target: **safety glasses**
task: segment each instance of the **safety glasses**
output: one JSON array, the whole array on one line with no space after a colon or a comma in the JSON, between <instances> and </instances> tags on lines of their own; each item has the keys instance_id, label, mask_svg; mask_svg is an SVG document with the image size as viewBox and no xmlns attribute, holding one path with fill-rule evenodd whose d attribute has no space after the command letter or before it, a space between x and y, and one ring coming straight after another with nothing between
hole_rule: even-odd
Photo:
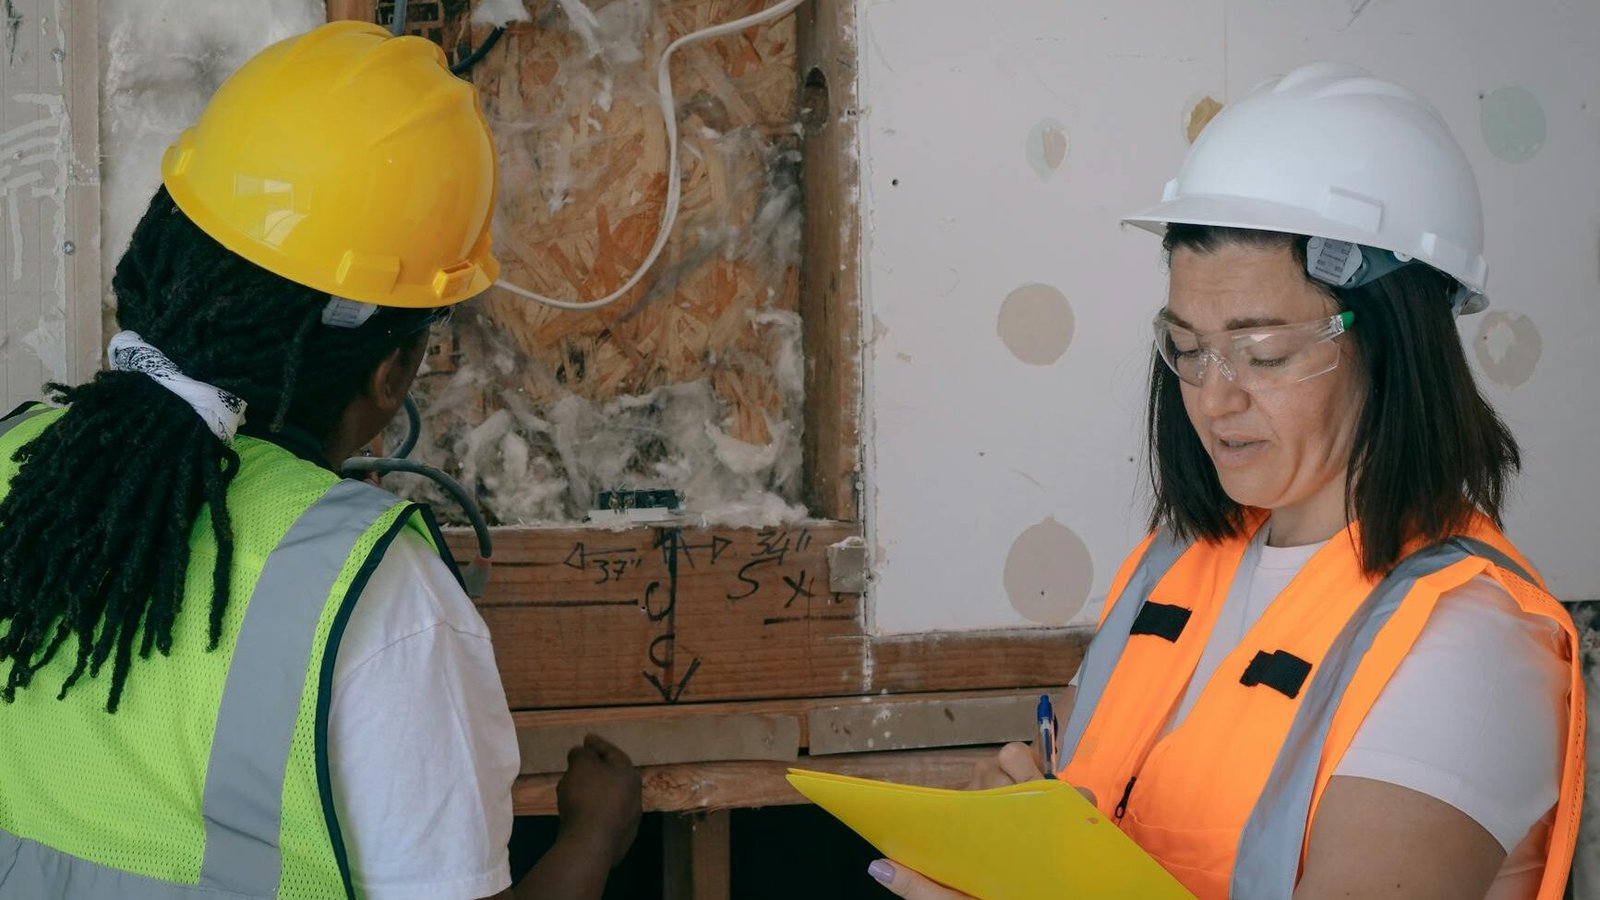
<instances>
[{"instance_id":1,"label":"safety glasses","mask_svg":"<svg viewBox=\"0 0 1600 900\"><path fill-rule=\"evenodd\" d=\"M1256 392L1289 386L1327 373L1338 367L1340 352L1334 340L1353 326L1354 313L1347 311L1322 320L1200 334L1170 321L1163 310L1152 320L1156 348L1167 365L1185 383L1200 387L1213 365L1227 380L1245 391Z\"/></svg>"}]
</instances>

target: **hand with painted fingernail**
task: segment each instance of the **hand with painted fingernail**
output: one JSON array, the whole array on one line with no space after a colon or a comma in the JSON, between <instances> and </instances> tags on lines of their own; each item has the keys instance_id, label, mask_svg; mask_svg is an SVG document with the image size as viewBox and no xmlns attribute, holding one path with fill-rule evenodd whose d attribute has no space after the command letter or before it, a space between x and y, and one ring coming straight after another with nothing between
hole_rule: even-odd
<instances>
[{"instance_id":1,"label":"hand with painted fingernail","mask_svg":"<svg viewBox=\"0 0 1600 900\"><path fill-rule=\"evenodd\" d=\"M897 896L911 900L971 900L970 896L939 884L908 867L885 860L878 860L869 865L868 874Z\"/></svg>"}]
</instances>

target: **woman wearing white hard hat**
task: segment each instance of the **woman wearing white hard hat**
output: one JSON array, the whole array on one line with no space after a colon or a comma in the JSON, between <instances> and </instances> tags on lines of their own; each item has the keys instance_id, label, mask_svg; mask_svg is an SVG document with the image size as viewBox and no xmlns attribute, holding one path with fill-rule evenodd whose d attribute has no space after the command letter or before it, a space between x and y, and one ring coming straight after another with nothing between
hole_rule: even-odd
<instances>
[{"instance_id":1,"label":"woman wearing white hard hat","mask_svg":"<svg viewBox=\"0 0 1600 900\"><path fill-rule=\"evenodd\" d=\"M1472 169L1436 110L1415 94L1349 66L1304 66L1230 106L1202 133L1158 206L1125 220L1162 235L1170 269L1167 304L1156 313L1148 427L1153 502L1150 537L1124 563L1068 701L1053 775L1077 785L1138 844L1201 898L1560 898L1564 891L1583 788L1583 699L1574 627L1536 572L1499 530L1505 492L1520 462L1516 441L1474 385L1454 319L1485 307L1482 209ZM978 769L975 788L1043 777L1040 757L1020 743ZM903 866L880 860L870 872L904 898L960 897Z\"/></svg>"}]
</instances>

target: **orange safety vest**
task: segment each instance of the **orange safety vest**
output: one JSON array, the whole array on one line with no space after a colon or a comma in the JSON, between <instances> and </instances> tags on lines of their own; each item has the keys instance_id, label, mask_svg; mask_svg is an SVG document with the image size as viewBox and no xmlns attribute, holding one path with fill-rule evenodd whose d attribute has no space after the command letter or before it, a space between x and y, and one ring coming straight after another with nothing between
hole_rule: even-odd
<instances>
[{"instance_id":1,"label":"orange safety vest","mask_svg":"<svg viewBox=\"0 0 1600 900\"><path fill-rule=\"evenodd\" d=\"M1161 735L1181 700L1252 539L1266 516L1255 514L1245 535L1217 543L1180 542L1164 532L1149 536L1118 572L1099 630L1085 655L1073 712L1062 734L1062 779L1092 790L1101 809L1201 900L1287 900L1303 866L1307 835L1322 793L1370 707L1414 642L1441 595L1482 574L1495 579L1525 613L1549 618L1565 632L1570 673L1567 734L1558 805L1547 848L1539 900L1561 898L1574 849L1582 795L1585 711L1576 634L1570 618L1511 544L1485 517L1476 516L1466 534L1438 544L1416 547L1381 580L1362 573L1356 524L1317 552L1218 667L1180 727Z\"/></svg>"}]
</instances>

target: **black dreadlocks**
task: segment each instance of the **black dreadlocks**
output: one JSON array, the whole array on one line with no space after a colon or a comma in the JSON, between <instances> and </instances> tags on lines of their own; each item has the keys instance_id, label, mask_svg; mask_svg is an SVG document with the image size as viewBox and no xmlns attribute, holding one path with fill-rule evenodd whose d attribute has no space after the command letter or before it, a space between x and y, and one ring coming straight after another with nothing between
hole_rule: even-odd
<instances>
[{"instance_id":1,"label":"black dreadlocks","mask_svg":"<svg viewBox=\"0 0 1600 900\"><path fill-rule=\"evenodd\" d=\"M117 710L135 649L145 659L154 650L170 656L173 624L183 601L191 533L205 509L217 547L207 649L216 649L228 603L233 542L225 492L240 466L237 452L217 439L189 405L141 373L103 372L82 386L47 385L56 402L69 406L65 415L14 455L20 468L0 506L0 666L9 663L0 698L9 703L73 636L77 660L57 695L63 698L85 673L94 679L108 660L113 661L107 712ZM118 323L163 351L189 376L233 393L248 402L250 417L276 433L289 424L325 440L378 364L398 348L414 349L434 311L382 309L358 329L321 326L327 295L277 276L230 252L197 227L161 187L137 227L113 277Z\"/></svg>"}]
</instances>

